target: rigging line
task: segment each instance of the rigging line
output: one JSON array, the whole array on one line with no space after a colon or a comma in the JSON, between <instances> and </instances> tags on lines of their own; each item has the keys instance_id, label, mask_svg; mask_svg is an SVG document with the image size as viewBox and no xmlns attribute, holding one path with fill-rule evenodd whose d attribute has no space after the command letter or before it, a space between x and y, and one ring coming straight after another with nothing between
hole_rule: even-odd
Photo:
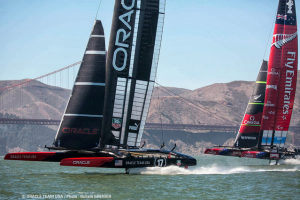
<instances>
[{"instance_id":1,"label":"rigging line","mask_svg":"<svg viewBox=\"0 0 300 200\"><path fill-rule=\"evenodd\" d=\"M96 21L98 14L99 10L102 0L100 0L99 4L95 18L95 22Z\"/></svg>"},{"instance_id":2,"label":"rigging line","mask_svg":"<svg viewBox=\"0 0 300 200\"><path fill-rule=\"evenodd\" d=\"M1 88L0 91L15 87L21 85L25 84L26 83L31 82L35 80L37 80L46 76L47 76L58 73L58 72L62 71L71 67L73 67L83 62L84 61L80 61L78 62L77 62L73 64L60 69L47 74L33 79L29 79L26 81L20 83L5 87L6 88Z\"/></svg>"},{"instance_id":3,"label":"rigging line","mask_svg":"<svg viewBox=\"0 0 300 200\"><path fill-rule=\"evenodd\" d=\"M157 89L158 103L159 110L160 120L161 127L162 137L162 141L164 145L164 134L162 126L162 119L161 115L162 117L162 112L160 108L160 101L159 96L160 90L157 85ZM156 79L157 81L157 76Z\"/></svg>"},{"instance_id":4,"label":"rigging line","mask_svg":"<svg viewBox=\"0 0 300 200\"><path fill-rule=\"evenodd\" d=\"M221 116L214 116L211 112L207 111L204 109L191 102L186 100L181 97L179 97L183 99L181 100L185 100L183 101L193 105L194 106L199 109L204 113L214 118L224 121L226 121L225 119L220 117ZM169 93L168 93L169 92L163 91L165 92L168 94L173 95ZM229 122L232 123L234 124L234 122ZM227 121L229 121L228 119ZM211 124L211 121L210 122Z\"/></svg>"},{"instance_id":5,"label":"rigging line","mask_svg":"<svg viewBox=\"0 0 300 200\"><path fill-rule=\"evenodd\" d=\"M180 98L184 101L191 104L202 111L203 112L217 119L220 119L217 117L221 117L217 115L216 116L212 116L214 115L209 111L201 107L186 99L180 96L175 93L172 94L167 92L170 91L168 92L173 92L165 88L164 89L168 91L164 91L166 93L172 96L174 96L174 94ZM224 119L220 118L222 119L220 120L226 120Z\"/></svg>"},{"instance_id":6,"label":"rigging line","mask_svg":"<svg viewBox=\"0 0 300 200\"><path fill-rule=\"evenodd\" d=\"M165 92L170 95L174 95L174 94L188 103L189 103L195 106L201 110L203 112L213 117L218 119L230 121L231 123L235 123L231 121L223 118L222 117L217 115L218 114L213 114L209 111L204 108L203 108L196 104L186 99L171 91L165 88L163 89L168 90L163 92ZM173 94L167 92L167 91L172 92ZM214 116L215 115L217 116Z\"/></svg>"},{"instance_id":7,"label":"rigging line","mask_svg":"<svg viewBox=\"0 0 300 200\"><path fill-rule=\"evenodd\" d=\"M267 44L266 45L265 51L263 57L263 61L265 57L265 56L268 46L271 34L272 34L272 31L274 28L277 15L276 15L274 19L273 24L270 31Z\"/></svg>"},{"instance_id":8,"label":"rigging line","mask_svg":"<svg viewBox=\"0 0 300 200\"><path fill-rule=\"evenodd\" d=\"M225 121L230 122L234 124L238 124L237 123L232 121L228 119L226 119L216 114L213 114L209 111L202 107L200 107L200 106L185 98L166 88L156 82L155 82L156 84L161 86L164 89L174 94L180 98L193 105L200 109L205 113L215 118L220 119ZM169 93L165 91L166 93L171 94Z\"/></svg>"}]
</instances>

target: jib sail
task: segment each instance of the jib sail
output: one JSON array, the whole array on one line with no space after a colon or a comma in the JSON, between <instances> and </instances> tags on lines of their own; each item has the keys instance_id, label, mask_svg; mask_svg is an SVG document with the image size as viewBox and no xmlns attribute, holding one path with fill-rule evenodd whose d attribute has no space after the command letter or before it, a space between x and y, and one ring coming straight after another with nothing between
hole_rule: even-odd
<instances>
[{"instance_id":1,"label":"jib sail","mask_svg":"<svg viewBox=\"0 0 300 200\"><path fill-rule=\"evenodd\" d=\"M63 147L67 149L89 149L98 146L103 117L103 111L105 88L105 75L106 57L104 33L101 21L96 20L87 45L85 53L74 84L73 89L56 136L53 144L57 147Z\"/></svg>"},{"instance_id":2,"label":"jib sail","mask_svg":"<svg viewBox=\"0 0 300 200\"><path fill-rule=\"evenodd\" d=\"M263 111L264 106L265 92L267 75L268 63L267 61L263 61L257 78L255 84L254 89L250 98L245 114L238 133L234 144L235 147L246 148L252 147L256 146L258 142L261 125L261 122Z\"/></svg>"},{"instance_id":3,"label":"jib sail","mask_svg":"<svg viewBox=\"0 0 300 200\"><path fill-rule=\"evenodd\" d=\"M107 80L104 111L104 118L101 136L101 147L108 145L120 146L132 148L139 147L141 140L147 116L155 80L158 62L163 28L165 4L165 0L116 0L115 4L107 61L107 69L106 76Z\"/></svg>"},{"instance_id":4,"label":"jib sail","mask_svg":"<svg viewBox=\"0 0 300 200\"><path fill-rule=\"evenodd\" d=\"M263 113L262 125L261 132L260 145L265 146L272 146L283 147L286 139L287 132L289 127L294 101L296 89L298 56L298 45L296 15L295 4L295 0L280 0L277 13L276 20L271 49L268 66L268 71L266 89L265 105Z\"/></svg>"}]
</instances>

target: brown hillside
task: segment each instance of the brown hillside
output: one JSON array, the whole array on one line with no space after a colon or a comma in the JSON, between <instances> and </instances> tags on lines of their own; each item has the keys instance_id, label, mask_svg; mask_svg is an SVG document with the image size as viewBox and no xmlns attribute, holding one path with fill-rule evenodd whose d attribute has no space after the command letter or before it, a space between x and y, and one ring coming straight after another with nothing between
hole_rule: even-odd
<instances>
[{"instance_id":1,"label":"brown hillside","mask_svg":"<svg viewBox=\"0 0 300 200\"><path fill-rule=\"evenodd\" d=\"M181 88L165 87L167 88L156 87L154 90L147 120L147 122L154 122L158 123L162 120L163 123L183 124L208 124L212 123L223 124L240 124L255 82L241 81L234 81L229 83L217 83L194 90L190 90ZM38 81L33 81L27 84L33 87L22 87L11 90L0 91L1 104L0 105L0 112L17 115L22 118L33 118L56 119L60 119L65 108L66 103L69 97L70 90L44 84ZM300 118L300 88L297 89L295 102L291 124L294 125L298 123ZM25 80L19 80L17 81L0 81L0 88L2 88L19 83ZM298 85L300 85L300 76L298 72ZM229 121L222 120L218 116L224 118ZM18 93L19 96L13 95Z\"/></svg>"},{"instance_id":2,"label":"brown hillside","mask_svg":"<svg viewBox=\"0 0 300 200\"><path fill-rule=\"evenodd\" d=\"M47 85L38 81L33 81L23 85L24 87L14 87L14 89L10 89L1 91L0 92L1 103L0 112L3 113L13 114L21 118L42 119L61 119L62 113L65 108L68 97L69 99L70 90L58 87ZM4 88L8 86L20 83L27 80L20 80L18 81L0 81L0 88Z\"/></svg>"},{"instance_id":3,"label":"brown hillside","mask_svg":"<svg viewBox=\"0 0 300 200\"><path fill-rule=\"evenodd\" d=\"M244 113L255 82L241 81L234 81L229 83L217 83L194 90L169 87L165 88L159 87L154 88L148 115L147 122L181 124L209 124L236 125L240 123ZM33 81L27 84L33 87L20 87L13 90L6 90L0 91L0 113L16 117L36 119L36 118L51 119L60 119L65 108L66 103L69 97L70 90L44 84L38 81ZM5 154L6 150L11 151L36 151L46 144L51 145L56 132L57 126L48 126L8 125L0 125L0 138L4 138L0 146L0 154ZM177 145L177 151L194 155L203 153L204 148L215 145L231 145L235 137L236 133L207 132L187 131L183 130L181 131L164 131L165 143L169 149L173 147L175 142ZM146 130L143 136L143 141L146 141L146 147L149 148L159 147L162 143L162 131L154 130ZM300 115L300 89L298 86L297 90L291 125L295 125L299 123ZM0 81L0 89L12 85L25 81L19 80L17 81ZM300 85L300 75L299 74L297 84ZM289 142L292 141L290 137Z\"/></svg>"}]
</instances>

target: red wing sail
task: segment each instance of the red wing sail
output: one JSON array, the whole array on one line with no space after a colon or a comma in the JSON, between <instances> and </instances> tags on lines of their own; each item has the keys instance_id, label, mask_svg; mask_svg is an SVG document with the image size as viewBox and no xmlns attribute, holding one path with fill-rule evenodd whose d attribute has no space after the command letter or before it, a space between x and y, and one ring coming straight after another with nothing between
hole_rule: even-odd
<instances>
[{"instance_id":1,"label":"red wing sail","mask_svg":"<svg viewBox=\"0 0 300 200\"><path fill-rule=\"evenodd\" d=\"M267 79L265 103L262 122L261 133L261 146L271 146L275 145L278 147L283 147L286 139L287 132L289 127L293 106L296 89L297 75L297 68L298 48L295 3L293 0L280 0L279 3L272 43L268 66L268 74Z\"/></svg>"}]
</instances>

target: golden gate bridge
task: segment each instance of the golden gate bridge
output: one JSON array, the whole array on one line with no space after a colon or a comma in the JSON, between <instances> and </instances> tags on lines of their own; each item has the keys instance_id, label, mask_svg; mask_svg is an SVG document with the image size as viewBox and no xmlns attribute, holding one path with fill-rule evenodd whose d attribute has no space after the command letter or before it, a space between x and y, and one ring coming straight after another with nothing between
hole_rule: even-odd
<instances>
[{"instance_id":1,"label":"golden gate bridge","mask_svg":"<svg viewBox=\"0 0 300 200\"><path fill-rule=\"evenodd\" d=\"M20 80L14 81L0 81L0 124L16 124L39 125L54 125L58 126L72 88L78 69L78 65L82 62L80 61L55 71L33 79ZM183 130L203 130L214 131L237 132L239 128L238 124L214 113L194 103L188 99L183 98L180 100L198 109L205 116L201 124L173 124L151 123L146 123L145 129ZM160 85L158 84L160 90L171 95L176 95L176 94ZM294 132L300 130L300 126L291 126L290 131ZM55 109L48 108L51 103ZM50 98L55 96L58 98ZM51 110L52 113L47 112Z\"/></svg>"}]
</instances>

